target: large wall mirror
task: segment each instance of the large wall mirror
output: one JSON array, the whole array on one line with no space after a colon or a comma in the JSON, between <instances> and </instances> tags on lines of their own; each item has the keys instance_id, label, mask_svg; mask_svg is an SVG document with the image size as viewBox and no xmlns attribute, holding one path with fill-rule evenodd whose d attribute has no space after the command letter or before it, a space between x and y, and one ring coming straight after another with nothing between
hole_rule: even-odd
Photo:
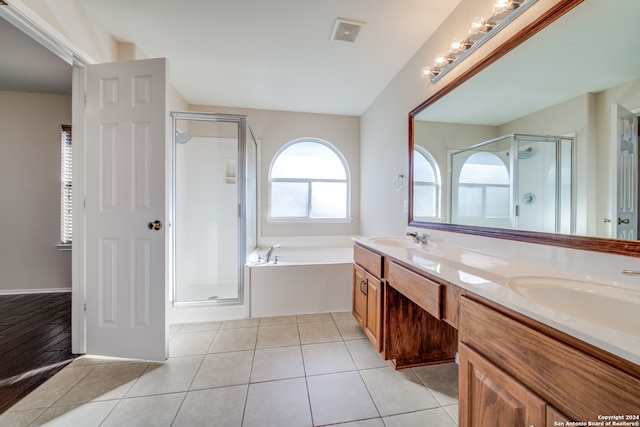
<instances>
[{"instance_id":1,"label":"large wall mirror","mask_svg":"<svg viewBox=\"0 0 640 427\"><path fill-rule=\"evenodd\" d=\"M635 256L640 256L638 205L638 134L637 117L640 113L640 27L637 23L640 7L638 0L593 1L568 0L559 3L536 22L516 34L482 61L409 113L410 201L409 225L502 238Z\"/></svg>"}]
</instances>

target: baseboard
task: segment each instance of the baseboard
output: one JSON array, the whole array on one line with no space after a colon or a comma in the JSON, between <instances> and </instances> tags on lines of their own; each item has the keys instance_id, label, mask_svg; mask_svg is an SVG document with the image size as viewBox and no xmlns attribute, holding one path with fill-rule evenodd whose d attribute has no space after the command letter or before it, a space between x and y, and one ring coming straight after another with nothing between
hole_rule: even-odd
<instances>
[{"instance_id":1,"label":"baseboard","mask_svg":"<svg viewBox=\"0 0 640 427\"><path fill-rule=\"evenodd\" d=\"M54 288L32 289L26 289L4 290L0 290L0 295L7 295L30 294L54 293L71 292L73 288L70 287L66 288Z\"/></svg>"}]
</instances>

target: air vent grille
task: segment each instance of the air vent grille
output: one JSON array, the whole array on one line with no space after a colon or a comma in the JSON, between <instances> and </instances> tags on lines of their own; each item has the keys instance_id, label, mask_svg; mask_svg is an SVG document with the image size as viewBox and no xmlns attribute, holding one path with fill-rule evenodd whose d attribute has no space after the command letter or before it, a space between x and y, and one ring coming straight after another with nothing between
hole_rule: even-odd
<instances>
[{"instance_id":1,"label":"air vent grille","mask_svg":"<svg viewBox=\"0 0 640 427\"><path fill-rule=\"evenodd\" d=\"M356 21L337 18L334 25L331 37L331 41L339 41L344 42L353 43L358 35L360 30L365 23L365 22Z\"/></svg>"}]
</instances>

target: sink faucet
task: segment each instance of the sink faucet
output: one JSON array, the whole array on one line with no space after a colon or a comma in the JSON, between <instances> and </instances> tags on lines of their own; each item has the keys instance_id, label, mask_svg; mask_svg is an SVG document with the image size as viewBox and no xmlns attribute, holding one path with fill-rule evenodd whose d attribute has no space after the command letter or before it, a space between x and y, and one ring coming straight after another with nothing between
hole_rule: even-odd
<instances>
[{"instance_id":1,"label":"sink faucet","mask_svg":"<svg viewBox=\"0 0 640 427\"><path fill-rule=\"evenodd\" d=\"M270 260L270 258L274 250L281 247L279 244L277 244L272 246L266 251L265 256L265 261L267 264Z\"/></svg>"},{"instance_id":2,"label":"sink faucet","mask_svg":"<svg viewBox=\"0 0 640 427\"><path fill-rule=\"evenodd\" d=\"M410 237L411 237L414 242L415 243L426 244L428 243L428 239L430 236L425 233L418 235L418 233L414 232L407 232L406 235Z\"/></svg>"}]
</instances>

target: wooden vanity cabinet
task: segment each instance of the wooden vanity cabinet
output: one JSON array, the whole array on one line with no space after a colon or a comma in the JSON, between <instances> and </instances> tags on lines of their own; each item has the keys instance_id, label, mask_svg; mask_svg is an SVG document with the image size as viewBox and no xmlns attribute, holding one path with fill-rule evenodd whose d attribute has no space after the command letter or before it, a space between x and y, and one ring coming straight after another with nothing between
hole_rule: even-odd
<instances>
[{"instance_id":1,"label":"wooden vanity cabinet","mask_svg":"<svg viewBox=\"0 0 640 427\"><path fill-rule=\"evenodd\" d=\"M462 343L459 347L460 364L459 369L459 376L462 386L460 391L459 406L459 426L489 427L498 426L523 427L542 427L546 425L546 402L532 392L481 355Z\"/></svg>"},{"instance_id":2,"label":"wooden vanity cabinet","mask_svg":"<svg viewBox=\"0 0 640 427\"><path fill-rule=\"evenodd\" d=\"M357 245L354 245L353 287L352 310L354 317L374 346L380 352L384 351L382 338L383 334L383 307L384 283L382 278L384 273L384 256Z\"/></svg>"},{"instance_id":3,"label":"wooden vanity cabinet","mask_svg":"<svg viewBox=\"0 0 640 427\"><path fill-rule=\"evenodd\" d=\"M458 336L455 328L443 321L443 299L445 285L392 260L389 263L384 302L384 354L396 369L438 363L450 362L455 360Z\"/></svg>"},{"instance_id":4,"label":"wooden vanity cabinet","mask_svg":"<svg viewBox=\"0 0 640 427\"><path fill-rule=\"evenodd\" d=\"M484 300L462 296L460 307L460 338L459 423L461 427L477 427L503 425L528 427L550 425L560 421L598 421L598 415L610 414L635 415L640 407L640 377L637 371L628 370L628 362L565 335L548 327L502 307L494 306ZM501 417L502 423L496 423L496 417Z\"/></svg>"}]
</instances>

